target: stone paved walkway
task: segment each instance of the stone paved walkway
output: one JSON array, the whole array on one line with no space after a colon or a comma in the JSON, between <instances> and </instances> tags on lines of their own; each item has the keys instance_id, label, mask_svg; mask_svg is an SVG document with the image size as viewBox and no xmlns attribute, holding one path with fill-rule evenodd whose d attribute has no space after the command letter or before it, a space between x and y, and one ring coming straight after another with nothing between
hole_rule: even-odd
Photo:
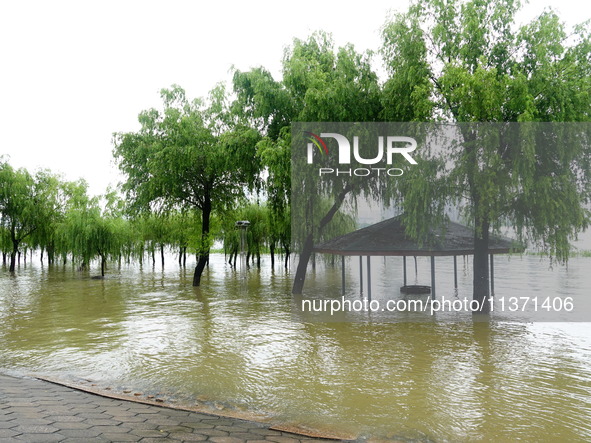
<instances>
[{"instance_id":1,"label":"stone paved walkway","mask_svg":"<svg viewBox=\"0 0 591 443\"><path fill-rule=\"evenodd\" d=\"M208 441L216 443L239 443L246 442L267 443L271 442L280 443L335 441L300 437L294 434L272 430L262 424L247 421L173 409L108 398L32 378L18 378L0 374L0 442L120 442L139 441L143 442L182 441Z\"/></svg>"}]
</instances>

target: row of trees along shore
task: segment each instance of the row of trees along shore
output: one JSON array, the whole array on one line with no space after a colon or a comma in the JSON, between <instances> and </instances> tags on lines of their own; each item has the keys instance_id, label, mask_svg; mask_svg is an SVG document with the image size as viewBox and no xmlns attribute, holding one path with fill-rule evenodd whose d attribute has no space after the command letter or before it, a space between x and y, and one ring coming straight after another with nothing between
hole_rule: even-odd
<instances>
[{"instance_id":1,"label":"row of trees along shore","mask_svg":"<svg viewBox=\"0 0 591 443\"><path fill-rule=\"evenodd\" d=\"M108 261L129 263L133 261L143 264L147 260L164 266L165 252L175 252L180 266L186 266L187 254L197 254L202 250L201 219L199 212L174 210L160 213L151 212L130 216L125 203L114 190L98 197L89 197L86 183L82 180L72 183L44 169L32 175L25 169L15 169L5 160L0 158L0 251L3 265L7 266L9 272L15 272L20 256L25 261L29 253L36 251L40 262L52 265L69 263L83 269L88 268L93 261L97 262L103 277ZM260 267L260 255L264 252L271 252L273 258L278 251L285 255L285 265L289 258L289 219L277 222L271 219L269 206L243 201L237 207L215 216L210 220L210 246L219 239L230 265L235 266L240 244L239 232L235 228L233 220L248 219L252 222L246 237L246 250L248 261Z\"/></svg>"},{"instance_id":2,"label":"row of trees along shore","mask_svg":"<svg viewBox=\"0 0 591 443\"><path fill-rule=\"evenodd\" d=\"M189 100L179 85L161 91L163 108L141 111L139 131L114 134L114 156L127 180L123 184L124 210L113 202L103 205L83 195L81 183L71 185L72 191L38 186L40 180L56 180L45 172L31 178L25 171L14 171L18 183L11 192L29 194L37 209L46 214L63 209L68 222L82 230L88 219L96 220L96 232L110 236L109 244L76 251L83 261L117 243L121 221L131 222L155 214L195 218L189 235L198 257L193 283L198 286L212 246L215 220L226 229L236 220L228 215L250 196L263 195L268 224L266 244L271 251L280 246L289 255L289 215L291 199L291 122L376 122L380 121L469 123L474 122L589 122L591 115L591 41L588 23L568 30L555 13L546 9L528 24L518 25L515 20L521 4L516 0L415 0L405 13L397 14L382 27L382 45L377 52L359 52L350 44L336 49L330 36L318 31L305 40L295 39L283 54L282 78L277 81L265 67L234 71L231 89L219 84L205 100ZM514 227L521 240L534 243L560 262L568 258L571 240L588 225L591 188L591 154L588 144L577 144L557 150L542 146L529 146L527 153L510 146L480 147L467 143L464 149L455 152L451 168L448 159L415 157L424 165L398 182L389 197L403 212L408 231L420 240L431 224L443 221L445 208L462 202L465 217L475 229L474 299L488 297L488 236L503 224ZM11 256L27 237L34 246L37 238L54 233L59 217L43 228L25 221L13 230L9 206L1 199L2 225L12 242ZM354 189L344 181L341 188L334 187L315 240L339 230L330 226L344 201L363 194L364 189ZM303 249L292 292L301 293L310 250ZM380 55L387 76L382 82L372 64ZM43 246L54 255L58 237ZM80 192L84 203L70 202L74 192ZM121 211L134 215L132 219L120 217Z\"/></svg>"}]
</instances>

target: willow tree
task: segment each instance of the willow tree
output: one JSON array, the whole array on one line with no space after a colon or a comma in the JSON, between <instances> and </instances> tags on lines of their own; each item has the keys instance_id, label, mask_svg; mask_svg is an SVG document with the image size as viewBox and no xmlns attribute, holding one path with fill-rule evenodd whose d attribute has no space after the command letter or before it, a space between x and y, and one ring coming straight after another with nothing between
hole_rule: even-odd
<instances>
[{"instance_id":1,"label":"willow tree","mask_svg":"<svg viewBox=\"0 0 591 443\"><path fill-rule=\"evenodd\" d=\"M51 223L56 206L57 182L55 178L42 171L33 176L25 169L15 169L6 162L0 160L0 212L1 224L4 238L8 237L10 248L10 259L9 272L15 272L16 257L23 242L31 239L34 234Z\"/></svg>"},{"instance_id":2,"label":"willow tree","mask_svg":"<svg viewBox=\"0 0 591 443\"><path fill-rule=\"evenodd\" d=\"M292 137L299 135L291 132L291 122L344 122L375 121L380 119L380 89L377 76L371 66L371 53L359 53L351 44L336 49L329 35L322 33L315 33L306 40L295 39L291 47L286 50L283 62L283 79L277 82L262 67L245 73L236 72L234 82L239 104L266 138L259 145L259 154L269 172L267 183L270 197L269 201L276 220L283 221L290 205L292 219L298 215L293 209L301 204L293 199L306 198L305 205L320 207L320 199L316 198L315 192L298 192L295 196L291 191L291 149ZM318 215L315 225L303 242L293 286L293 293L301 293L309 260L311 256L313 243L332 219L347 197L353 198L366 190L372 183L365 181L340 180L328 192L333 204L326 213Z\"/></svg>"},{"instance_id":3,"label":"willow tree","mask_svg":"<svg viewBox=\"0 0 591 443\"><path fill-rule=\"evenodd\" d=\"M187 249L189 246L192 238L197 237L200 231L200 219L199 214L195 211L180 211L169 214L169 242L170 246L177 249L179 253L178 260L180 266L186 266Z\"/></svg>"},{"instance_id":4,"label":"willow tree","mask_svg":"<svg viewBox=\"0 0 591 443\"><path fill-rule=\"evenodd\" d=\"M489 296L489 267L487 257L490 231L498 230L502 224L514 227L522 240L531 240L560 261L568 258L570 240L588 224L591 171L588 126L574 127L571 140L558 140L559 126L547 128L530 126L508 129L515 134L506 138L506 125L497 126L496 142L481 142L483 125L475 122L588 122L591 116L591 46L588 28L578 25L570 34L552 11L543 12L529 24L517 28L514 18L521 4L516 0L418 0L406 12L397 16L383 28L383 51L390 77L384 86L384 118L399 120L435 120L458 123L459 141L454 148L443 152L447 165L435 174L417 174L412 181L407 179L400 190L409 230L416 233L426 232L424 224L431 219L415 215L422 211L441 212L447 203L464 205L465 214L474 226L474 299L483 300ZM539 142L546 135L551 142Z\"/></svg>"},{"instance_id":5,"label":"willow tree","mask_svg":"<svg viewBox=\"0 0 591 443\"><path fill-rule=\"evenodd\" d=\"M88 197L87 192L87 184L83 181L69 184L70 197L67 203L64 218L58 225L56 235L58 242L58 249L63 254L70 253L75 261L79 262L82 268L89 266L92 260L99 259L102 278L105 274L106 266L108 258L119 258L127 239L130 228L127 222L122 216L121 211L115 207L116 201L114 194L108 193L103 197L103 201L98 197Z\"/></svg>"},{"instance_id":6,"label":"willow tree","mask_svg":"<svg viewBox=\"0 0 591 443\"><path fill-rule=\"evenodd\" d=\"M163 110L150 109L139 113L141 128L136 132L114 134L114 154L121 170L127 177L123 187L132 208L138 211L163 211L182 208L199 209L202 218L201 229L201 239L193 281L193 286L199 286L202 273L208 261L212 238L210 234L210 222L213 211L230 205L250 187L255 186L258 175L258 163L254 155L255 146L259 139L257 132L238 123L227 109L223 88L216 88L212 93L207 107L199 100L187 100L184 90L178 86L162 90Z\"/></svg>"},{"instance_id":7,"label":"willow tree","mask_svg":"<svg viewBox=\"0 0 591 443\"><path fill-rule=\"evenodd\" d=\"M35 179L38 183L38 186L43 190L44 220L32 234L29 242L33 249L40 249L40 259L43 264L44 258L44 253L47 252L48 263L53 265L56 245L56 231L59 224L64 219L68 196L68 189L69 183L64 181L60 176L55 174L48 170L41 170L36 173Z\"/></svg>"},{"instance_id":8,"label":"willow tree","mask_svg":"<svg viewBox=\"0 0 591 443\"><path fill-rule=\"evenodd\" d=\"M234 90L237 97L233 105L234 112L241 115L249 124L259 132L263 138L257 145L257 157L266 172L264 187L267 199L269 234L269 245L271 256L271 266L274 267L275 251L277 244L285 250L285 267L287 267L290 254L291 230L290 208L291 194L291 170L290 127L292 119L296 118L298 112L294 98L281 82L274 79L270 72L261 67L245 72L235 71L233 80Z\"/></svg>"}]
</instances>

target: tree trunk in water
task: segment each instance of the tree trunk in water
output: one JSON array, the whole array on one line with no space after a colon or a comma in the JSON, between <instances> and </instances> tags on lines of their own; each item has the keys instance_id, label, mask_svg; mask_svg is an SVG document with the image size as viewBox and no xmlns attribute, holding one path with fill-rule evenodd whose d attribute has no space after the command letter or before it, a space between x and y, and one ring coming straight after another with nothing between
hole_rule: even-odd
<instances>
[{"instance_id":1,"label":"tree trunk in water","mask_svg":"<svg viewBox=\"0 0 591 443\"><path fill-rule=\"evenodd\" d=\"M274 256L275 250L275 245L273 242L270 246L271 263L271 267L273 270L274 266L275 258Z\"/></svg>"},{"instance_id":2,"label":"tree trunk in water","mask_svg":"<svg viewBox=\"0 0 591 443\"><path fill-rule=\"evenodd\" d=\"M490 313L490 305L488 301L489 295L489 263L488 259L489 239L489 223L485 221L477 220L477 225L479 228L475 230L474 242L473 277L473 299L478 301L480 309L480 313Z\"/></svg>"},{"instance_id":3,"label":"tree trunk in water","mask_svg":"<svg viewBox=\"0 0 591 443\"><path fill-rule=\"evenodd\" d=\"M313 243L313 231L307 237L304 243L304 246L300 255L292 290L292 294L301 294L302 292L305 280L307 266L312 253ZM352 189L351 185L347 184L337 196L333 205L324 217L320 221L317 231L317 235L320 235L325 226L331 221L334 215L340 207L346 196Z\"/></svg>"},{"instance_id":4,"label":"tree trunk in water","mask_svg":"<svg viewBox=\"0 0 591 443\"><path fill-rule=\"evenodd\" d=\"M287 269L289 264L290 252L290 251L289 247L285 246L284 245L285 253L285 261L284 265L285 269Z\"/></svg>"},{"instance_id":5,"label":"tree trunk in water","mask_svg":"<svg viewBox=\"0 0 591 443\"><path fill-rule=\"evenodd\" d=\"M106 262L106 257L101 255L101 275L103 278L105 274Z\"/></svg>"},{"instance_id":6,"label":"tree trunk in water","mask_svg":"<svg viewBox=\"0 0 591 443\"><path fill-rule=\"evenodd\" d=\"M207 262L207 257L204 255L200 255L195 270L193 280L193 286L200 286L200 279Z\"/></svg>"},{"instance_id":7,"label":"tree trunk in water","mask_svg":"<svg viewBox=\"0 0 591 443\"><path fill-rule=\"evenodd\" d=\"M10 263L9 272L13 273L15 272L16 262L16 251L13 251L10 256Z\"/></svg>"},{"instance_id":8,"label":"tree trunk in water","mask_svg":"<svg viewBox=\"0 0 591 443\"><path fill-rule=\"evenodd\" d=\"M52 242L51 244L47 246L47 253L48 263L49 265L53 265L55 261L55 248Z\"/></svg>"},{"instance_id":9,"label":"tree trunk in water","mask_svg":"<svg viewBox=\"0 0 591 443\"><path fill-rule=\"evenodd\" d=\"M301 294L302 292L305 279L305 275L308 262L312 253L313 243L313 235L310 233L307 237L302 251L300 255L293 286L292 291L293 294Z\"/></svg>"},{"instance_id":10,"label":"tree trunk in water","mask_svg":"<svg viewBox=\"0 0 591 443\"><path fill-rule=\"evenodd\" d=\"M200 280L204 269L209 260L209 230L210 226L211 204L211 198L206 195L202 209L202 239L201 250L195 270L193 280L193 286L200 286Z\"/></svg>"},{"instance_id":11,"label":"tree trunk in water","mask_svg":"<svg viewBox=\"0 0 591 443\"><path fill-rule=\"evenodd\" d=\"M161 242L160 246L160 250L162 266L164 268L165 261L164 258L164 246Z\"/></svg>"},{"instance_id":12,"label":"tree trunk in water","mask_svg":"<svg viewBox=\"0 0 591 443\"><path fill-rule=\"evenodd\" d=\"M17 254L19 254L19 260L20 258L20 254L18 251L19 241L16 239L16 235L12 234L13 249L11 253L10 259L10 263L9 272L14 273L15 271L16 264Z\"/></svg>"}]
</instances>

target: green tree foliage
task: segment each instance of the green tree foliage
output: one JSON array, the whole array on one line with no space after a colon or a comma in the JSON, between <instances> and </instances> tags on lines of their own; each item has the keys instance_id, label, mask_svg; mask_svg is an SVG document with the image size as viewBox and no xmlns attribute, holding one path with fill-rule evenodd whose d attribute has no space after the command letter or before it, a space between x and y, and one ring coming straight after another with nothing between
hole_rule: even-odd
<instances>
[{"instance_id":1,"label":"green tree foliage","mask_svg":"<svg viewBox=\"0 0 591 443\"><path fill-rule=\"evenodd\" d=\"M267 171L265 186L267 197L267 212L269 232L269 245L271 256L271 266L274 266L275 249L278 245L285 251L285 267L287 267L290 254L291 230L290 206L291 198L291 160L290 133L289 128L284 126L276 140L266 136L257 146L257 154Z\"/></svg>"},{"instance_id":2,"label":"green tree foliage","mask_svg":"<svg viewBox=\"0 0 591 443\"><path fill-rule=\"evenodd\" d=\"M187 249L194 239L200 239L199 234L201 225L201 221L198 212L193 210L194 211L179 211L169 214L169 242L170 246L179 251L179 266L186 266L186 261ZM199 250L201 248L195 248Z\"/></svg>"},{"instance_id":3,"label":"green tree foliage","mask_svg":"<svg viewBox=\"0 0 591 443\"><path fill-rule=\"evenodd\" d=\"M36 176L32 176L26 169L15 170L5 161L0 164L0 212L1 220L0 224L3 228L4 247L8 242L6 238L8 236L10 247L10 261L9 272L15 272L16 257L20 247L25 240L30 240L34 234L50 223L52 217L56 210L56 201L57 189L55 178L43 172L39 172Z\"/></svg>"},{"instance_id":4,"label":"green tree foliage","mask_svg":"<svg viewBox=\"0 0 591 443\"><path fill-rule=\"evenodd\" d=\"M162 268L164 267L165 261L164 251L166 246L171 243L171 227L169 213L150 213L144 217L143 224L145 235L144 239L147 241L148 248L148 252L152 255L153 265L155 261L155 253L157 249L159 249Z\"/></svg>"},{"instance_id":5,"label":"green tree foliage","mask_svg":"<svg viewBox=\"0 0 591 443\"><path fill-rule=\"evenodd\" d=\"M198 286L203 271L208 260L211 241L210 222L213 210L227 207L244 194L246 189L256 187L259 168L255 156L255 147L260 137L255 130L242 125L234 119L227 106L223 88L213 89L207 108L198 100L188 100L183 89L177 86L162 90L163 110L151 109L140 113L139 120L141 128L138 132L114 134L114 154L127 178L123 188L132 207L138 211L187 208L198 209L202 216L199 258L194 274L193 285Z\"/></svg>"},{"instance_id":6,"label":"green tree foliage","mask_svg":"<svg viewBox=\"0 0 591 443\"><path fill-rule=\"evenodd\" d=\"M240 210L240 220L248 220L250 224L246 232L247 254L246 260L248 264L252 256L253 263L256 256L257 261L257 267L260 267L261 253L268 241L268 227L267 222L266 207L256 203L251 203Z\"/></svg>"},{"instance_id":7,"label":"green tree foliage","mask_svg":"<svg viewBox=\"0 0 591 443\"><path fill-rule=\"evenodd\" d=\"M267 187L273 220L279 223L277 232L284 231L280 226L285 220L288 207L303 207L294 201L291 192L291 132L287 124L296 121L326 122L351 121L375 121L381 118L380 89L377 76L371 67L371 53L359 53L350 45L336 49L330 37L324 33L315 33L307 41L296 39L286 51L283 62L283 82L275 82L268 72L260 68L245 73L235 72L234 87L238 97L237 104L266 138L258 146L258 153L268 172ZM331 183L327 192L335 202L326 214L318 214L315 228L306 240L301 253L293 289L293 293L300 293L303 287L305 272L311 253L314 237L320 235L348 195L353 198L375 184L367 180L354 184L346 180L342 180L337 183ZM307 199L306 205L318 205L315 199L315 192L306 193L302 185L300 197Z\"/></svg>"},{"instance_id":8,"label":"green tree foliage","mask_svg":"<svg viewBox=\"0 0 591 443\"><path fill-rule=\"evenodd\" d=\"M89 266L93 259L98 258L100 263L102 278L105 274L107 259L119 257L124 245L128 240L129 227L127 221L121 217L120 206L114 194L110 193L105 196L106 202L102 206L99 197L88 197L86 190L86 183L79 182L72 185L70 191L72 192L64 219L58 228L58 236L60 240L60 250L64 253L71 253L74 260L81 263L81 267Z\"/></svg>"},{"instance_id":9,"label":"green tree foliage","mask_svg":"<svg viewBox=\"0 0 591 443\"><path fill-rule=\"evenodd\" d=\"M63 220L68 197L66 188L68 184L59 176L54 174L48 170L37 171L36 178L40 187L44 189L45 198L44 203L44 220L31 236L30 244L33 249L40 249L42 263L44 258L44 252L47 251L48 263L53 265L56 245L56 240L55 236L58 225Z\"/></svg>"},{"instance_id":10,"label":"green tree foliage","mask_svg":"<svg viewBox=\"0 0 591 443\"><path fill-rule=\"evenodd\" d=\"M383 28L383 52L390 76L384 87L384 118L404 120L435 120L458 123L471 122L552 122L589 121L591 109L591 50L589 29L580 25L569 34L557 16L551 11L544 11L528 25L518 28L514 22L520 3L514 0L479 0L463 1L419 0L412 5L407 13L399 15ZM417 215L426 212L440 215L446 203L464 205L465 214L475 227L474 298L480 300L489 296L488 241L490 229L498 229L502 223L512 225L521 236L541 245L560 260L568 258L570 240L587 225L591 173L588 140L559 143L540 143L541 134L527 134L527 125L520 128L525 132L516 137L506 136L509 126L496 126L501 141L491 142L482 125L459 125L461 143L441 156L430 173L408 177L401 192L408 230L419 235L433 219ZM560 126L551 126L555 137Z\"/></svg>"}]
</instances>

